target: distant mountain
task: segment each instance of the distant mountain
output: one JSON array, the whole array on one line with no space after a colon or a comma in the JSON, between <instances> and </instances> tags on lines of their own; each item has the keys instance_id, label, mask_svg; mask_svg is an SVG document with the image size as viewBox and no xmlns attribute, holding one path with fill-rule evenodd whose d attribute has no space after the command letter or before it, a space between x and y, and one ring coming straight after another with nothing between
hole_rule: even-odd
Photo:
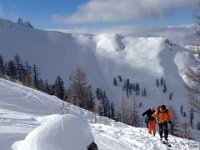
<instances>
[{"instance_id":1,"label":"distant mountain","mask_svg":"<svg viewBox=\"0 0 200 150\"><path fill-rule=\"evenodd\" d=\"M43 79L47 79L51 82L54 82L57 75L60 75L68 88L70 75L78 67L82 68L87 74L88 82L91 84L94 91L98 88L105 90L109 100L115 103L117 108L120 106L122 98L125 98L129 105L135 96L138 104L142 104L140 107L140 112L152 106L157 106L161 104L165 104L168 106L173 106L181 122L188 121L190 109L187 99L187 94L184 85L183 75L180 72L185 63L192 63L193 59L191 52L189 50L178 45L168 39L161 37L142 37L124 36L116 34L100 34L96 35L86 34L65 33L32 29L26 28L15 23L5 20L0 20L0 51L5 60L10 60L17 54L21 57L23 61L27 60L31 64L35 63L40 70L41 76ZM134 84L138 83L140 87L140 93L137 97L134 92L127 96L127 92L124 87L127 82ZM182 105L184 106L184 110L188 115L184 118L179 111ZM162 92L164 87L161 83L162 78L166 85L166 91ZM146 96L142 96L142 90L146 89ZM112 84L115 77L117 80L117 85ZM118 78L119 76L123 77L121 83ZM160 86L157 86L156 81L159 81ZM170 95L173 95L171 99L170 101Z\"/></svg>"},{"instance_id":2,"label":"distant mountain","mask_svg":"<svg viewBox=\"0 0 200 150\"><path fill-rule=\"evenodd\" d=\"M17 24L18 23L20 25L25 26L23 27L33 28L33 27L29 21L25 21L21 18L18 18Z\"/></svg>"}]
</instances>

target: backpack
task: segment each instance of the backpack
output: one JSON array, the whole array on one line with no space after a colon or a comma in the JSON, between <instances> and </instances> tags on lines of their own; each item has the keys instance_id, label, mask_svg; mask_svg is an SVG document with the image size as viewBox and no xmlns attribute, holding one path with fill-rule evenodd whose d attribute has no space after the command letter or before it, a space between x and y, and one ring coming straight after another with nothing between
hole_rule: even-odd
<instances>
[{"instance_id":1,"label":"backpack","mask_svg":"<svg viewBox=\"0 0 200 150\"><path fill-rule=\"evenodd\" d=\"M156 119L151 116L147 116L147 114L145 118L145 123L149 123L147 122L152 121Z\"/></svg>"},{"instance_id":2,"label":"backpack","mask_svg":"<svg viewBox=\"0 0 200 150\"><path fill-rule=\"evenodd\" d=\"M94 142L93 142L86 148L89 150L98 150L98 147L96 143Z\"/></svg>"}]
</instances>

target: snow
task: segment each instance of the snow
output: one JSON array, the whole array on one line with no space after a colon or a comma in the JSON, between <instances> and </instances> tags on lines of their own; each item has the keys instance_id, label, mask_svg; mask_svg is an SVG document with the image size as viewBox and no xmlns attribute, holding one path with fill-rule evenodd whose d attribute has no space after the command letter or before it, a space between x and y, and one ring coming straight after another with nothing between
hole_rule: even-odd
<instances>
[{"instance_id":1,"label":"snow","mask_svg":"<svg viewBox=\"0 0 200 150\"><path fill-rule=\"evenodd\" d=\"M36 64L40 71L41 77L53 83L58 74L61 76L67 87L69 84L69 78L73 71L78 67L84 70L87 74L88 83L92 85L92 89L100 88L106 91L109 100L114 102L117 108L119 108L122 97L125 97L126 101L132 103L134 96L137 104L142 103L142 107L138 110L140 114L151 106L157 106L163 104L173 107L176 111L180 123L189 122L189 117L190 107L187 100L187 94L183 84L189 82L182 73L182 69L185 63L195 67L193 56L189 50L180 46L165 38L161 37L154 37L150 36L146 37L125 36L113 33L104 33L92 35L91 34L65 33L45 31L27 28L9 21L0 19L0 53L6 61L11 60L17 53L24 62L28 60L29 64ZM45 118L53 114L61 114L66 113L82 117L88 120L95 139L105 139L100 134L105 132L105 136L108 137L106 141L96 141L102 150L112 145L110 144L102 144L116 139L115 135L109 135L103 125L107 127L114 123L110 120L99 118L98 122L101 129L97 129L95 124L92 123L95 115L66 103L66 111L63 107L63 102L54 96L49 96L33 89L24 87L18 84L14 84L1 79L0 86L0 92L1 96L0 103L0 114L2 126L0 128L0 144L3 150L10 149L10 145L15 141L22 140L34 129L45 122ZM119 83L116 87L113 84L113 78L119 75L124 79L130 79L130 82L140 83L141 89L145 87L147 91L146 97L132 95L127 99L126 94L122 89L123 83ZM138 141L134 141L135 138L132 138L123 131L120 124L116 130L120 130L125 137L118 135L118 139L129 145L126 146L120 142L114 142L119 149L129 149L133 144L129 140L137 142L144 138L143 134L138 137ZM164 95L161 88L156 88L155 80L164 77L168 90ZM184 111L188 114L184 119L181 115L180 110L181 105L184 106ZM193 130L193 135L196 140L200 139L198 130ZM195 113L194 126L200 120L200 116ZM146 133L146 129L140 128L138 132ZM169 101L169 94L173 92L173 99ZM146 142L153 142L151 138L144 136L147 138ZM97 131L98 135L93 133ZM191 144L185 144L187 145L191 147ZM130 130L133 131L132 127Z\"/></svg>"},{"instance_id":2,"label":"snow","mask_svg":"<svg viewBox=\"0 0 200 150\"><path fill-rule=\"evenodd\" d=\"M155 137L148 134L146 128L137 128L120 123L104 117L97 116L97 123L94 122L94 114L82 109L67 103L66 102L63 108L63 102L57 98L27 87L1 79L0 80L0 93L1 97L0 102L0 149L3 150L66 150L86 150L87 145L94 140L100 150L161 150L159 149L166 150L170 148L160 142L158 133ZM200 143L196 141L183 139L169 135L169 141L172 145L172 149L179 149L183 150L187 149L194 150L199 150L200 146ZM41 104L47 107L42 111L37 108ZM26 92L27 91L33 94L27 97ZM33 101L30 106L28 102Z\"/></svg>"},{"instance_id":3,"label":"snow","mask_svg":"<svg viewBox=\"0 0 200 150\"><path fill-rule=\"evenodd\" d=\"M47 150L51 149L58 150L87 150L88 145L89 145L94 141L89 125L86 121L79 117L72 115L52 115L50 116L49 116L47 121L32 131L26 136L25 140L19 142L14 144L13 149L16 150Z\"/></svg>"}]
</instances>

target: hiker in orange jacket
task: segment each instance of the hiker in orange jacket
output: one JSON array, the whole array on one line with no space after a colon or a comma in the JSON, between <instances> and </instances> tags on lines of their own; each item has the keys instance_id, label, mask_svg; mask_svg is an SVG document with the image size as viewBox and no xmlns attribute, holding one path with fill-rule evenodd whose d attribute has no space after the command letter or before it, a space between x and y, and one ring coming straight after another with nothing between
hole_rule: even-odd
<instances>
[{"instance_id":1,"label":"hiker in orange jacket","mask_svg":"<svg viewBox=\"0 0 200 150\"><path fill-rule=\"evenodd\" d=\"M153 134L155 137L156 131L156 119L153 117L152 116L153 113L154 115L155 111L154 107L153 107L149 109L142 114L143 116L147 116L145 118L146 125L147 123L148 132L149 134Z\"/></svg>"},{"instance_id":2,"label":"hiker in orange jacket","mask_svg":"<svg viewBox=\"0 0 200 150\"><path fill-rule=\"evenodd\" d=\"M171 111L168 110L165 105L161 105L163 106L160 106L156 112L152 115L152 117L157 118L159 127L159 132L161 140L162 140L163 136L163 131L164 133L164 137L166 142L168 142L168 123L171 123L172 121L172 115Z\"/></svg>"}]
</instances>

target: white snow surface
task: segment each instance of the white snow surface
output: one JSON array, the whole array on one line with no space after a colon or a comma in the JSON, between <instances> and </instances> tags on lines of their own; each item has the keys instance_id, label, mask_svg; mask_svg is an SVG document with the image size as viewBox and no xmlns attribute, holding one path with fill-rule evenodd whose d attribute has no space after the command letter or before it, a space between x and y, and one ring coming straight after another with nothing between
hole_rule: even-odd
<instances>
[{"instance_id":1,"label":"white snow surface","mask_svg":"<svg viewBox=\"0 0 200 150\"><path fill-rule=\"evenodd\" d=\"M58 115L52 115L48 116L48 118L43 124L36 128L27 135L24 141L19 142L14 145L13 148L15 150L82 150L87 150L87 148L94 140L91 131L90 127L87 121L82 119L83 118L72 115L60 115L56 114Z\"/></svg>"},{"instance_id":2,"label":"white snow surface","mask_svg":"<svg viewBox=\"0 0 200 150\"><path fill-rule=\"evenodd\" d=\"M148 134L146 128L137 128L120 123L103 117L97 116L97 123L94 122L94 114L92 113L67 103L65 103L57 98L27 87L1 79L0 80L0 93L1 97L0 102L0 149L3 150L73 150L86 150L86 146L94 140L100 150L165 150L169 149L192 150L199 150L200 146L200 143L195 141L183 139L169 135L169 141L172 145L172 148L169 148L160 142L158 134L154 137Z\"/></svg>"},{"instance_id":3,"label":"white snow surface","mask_svg":"<svg viewBox=\"0 0 200 150\"><path fill-rule=\"evenodd\" d=\"M109 100L114 102L116 109L120 107L122 98L126 99L127 104L132 103L134 96L138 107L142 102L142 106L137 110L141 113L150 107L164 104L168 106L172 106L176 111L178 121L182 124L189 121L190 117L189 113L190 109L187 98L187 94L184 85L188 80L183 76L182 71L184 64L188 64L192 66L196 65L192 53L187 49L182 47L163 37L143 37L125 36L111 33L107 34L101 33L93 35L89 34L50 32L35 29L27 28L9 21L0 19L0 53L6 61L13 59L16 54L20 56L23 62L27 61L32 65L35 63L39 69L41 77L48 80L52 85L59 74L65 82L67 88L69 85L69 77L78 66L87 73L87 78L88 82L92 87L95 93L96 87L105 90ZM42 101L45 99L44 93L38 92L38 94L34 94L34 90L27 88L18 88L13 91L14 95L6 94L2 92L2 104L0 108L6 111L8 102L10 101L9 106L13 112L19 113L19 117L24 117L27 122L31 121L38 125L38 121L34 121L34 117L28 119L26 113L40 115L50 115L60 111L60 104L58 99L54 97L49 97L50 101ZM140 84L140 89L146 88L147 93L147 97L137 96L133 95L127 98L125 93L122 89L123 84L126 79L130 79L130 82ZM155 81L162 77L166 82L167 88L167 92L163 93L161 88L156 87ZM118 77L119 74L123 77L123 82L118 82L117 86L113 86L113 79ZM200 139L198 130L192 130L193 138ZM22 136L25 132L32 130L35 125L31 123L31 127L21 131ZM181 104L183 107L183 111L188 114L185 118L181 115L180 110ZM194 116L194 127L200 119L196 113ZM169 100L169 94L173 92L172 100ZM4 97L11 97L5 100ZM22 102L27 107L23 107ZM20 96L20 103L18 100ZM6 89L2 89L4 92ZM80 113L78 111L76 115ZM36 107L31 106L36 105Z\"/></svg>"}]
</instances>

